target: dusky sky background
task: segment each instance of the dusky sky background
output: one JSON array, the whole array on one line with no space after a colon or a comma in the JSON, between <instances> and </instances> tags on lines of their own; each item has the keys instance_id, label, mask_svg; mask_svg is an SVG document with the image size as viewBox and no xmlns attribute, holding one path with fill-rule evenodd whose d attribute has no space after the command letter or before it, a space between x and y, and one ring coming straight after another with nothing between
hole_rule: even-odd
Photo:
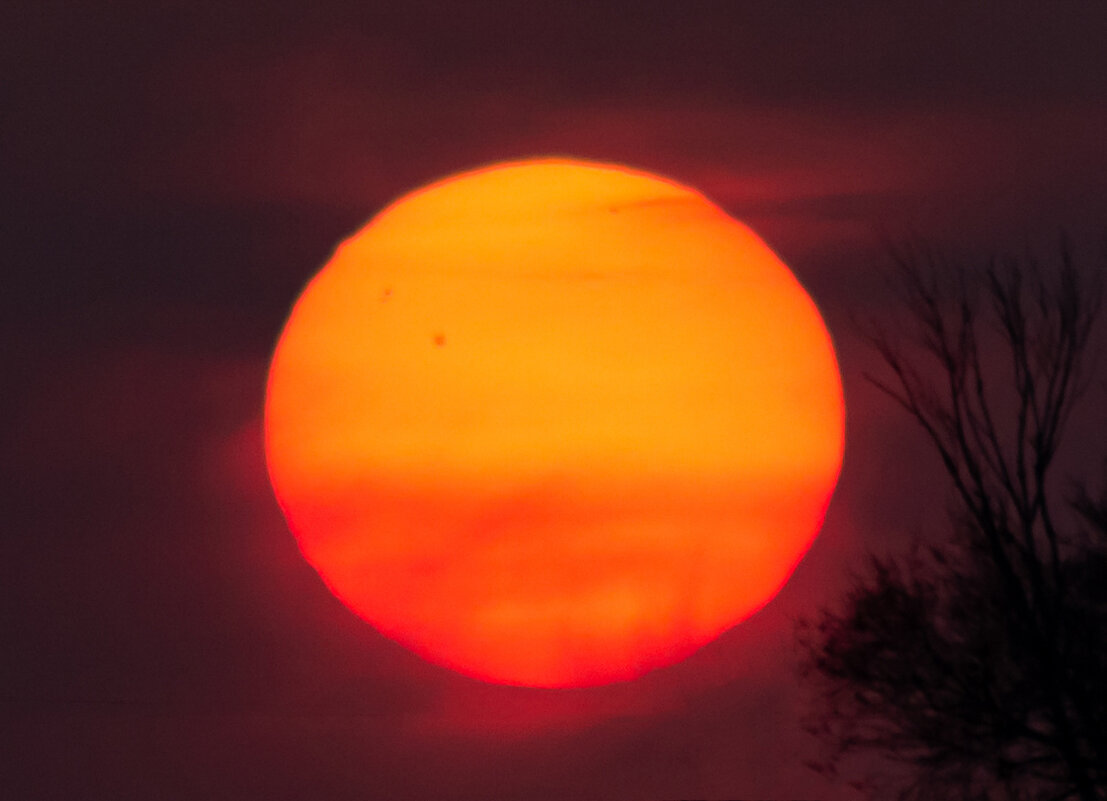
<instances>
[{"instance_id":1,"label":"dusky sky background","mask_svg":"<svg viewBox=\"0 0 1107 801\"><path fill-rule=\"evenodd\" d=\"M1089 254L1107 226L1107 6L1097 3L740 2L698 3L286 2L14 2L0 8L0 164L5 291L0 296L0 443L5 530L0 542L0 784L10 799L484 799L803 798L848 801L859 796L803 767L818 749L799 727L809 697L796 675L792 620L838 598L865 548L893 550L940 521L947 497L921 437L861 376L876 363L850 326L850 315L893 315L880 278L884 235L910 231L936 245L970 253L1052 248L1063 225ZM294 298L336 245L392 199L437 177L492 161L555 154L619 162L667 175L700 190L760 233L794 270L819 305L838 347L847 398L847 457L822 535L774 603L689 659L633 682L583 690L541 691L485 685L428 664L378 635L335 600L296 549L267 484L259 425L268 357ZM1099 428L1080 432L1087 456L1107 452L1092 446Z\"/></svg>"}]
</instances>

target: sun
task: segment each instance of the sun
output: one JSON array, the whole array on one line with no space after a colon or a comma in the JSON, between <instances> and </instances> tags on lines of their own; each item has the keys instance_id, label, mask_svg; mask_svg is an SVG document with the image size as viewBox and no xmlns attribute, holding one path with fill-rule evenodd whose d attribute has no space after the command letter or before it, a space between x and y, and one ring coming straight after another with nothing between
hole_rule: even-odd
<instances>
[{"instance_id":1,"label":"sun","mask_svg":"<svg viewBox=\"0 0 1107 801\"><path fill-rule=\"evenodd\" d=\"M340 246L296 302L271 359L265 410L266 455L274 492L304 555L339 599L376 629L432 661L486 681L529 686L583 686L625 680L682 659L767 603L786 581L818 532L838 475L843 453L844 403L831 338L813 302L783 262L751 231L690 187L622 166L558 159L497 164L448 178L400 198Z\"/></svg>"}]
</instances>

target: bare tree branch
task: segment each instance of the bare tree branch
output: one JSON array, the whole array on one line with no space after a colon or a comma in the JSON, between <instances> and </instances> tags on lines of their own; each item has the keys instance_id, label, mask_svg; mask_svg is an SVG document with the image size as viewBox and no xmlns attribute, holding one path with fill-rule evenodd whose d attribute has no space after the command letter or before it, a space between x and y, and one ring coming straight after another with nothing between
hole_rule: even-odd
<instances>
[{"instance_id":1,"label":"bare tree branch","mask_svg":"<svg viewBox=\"0 0 1107 801\"><path fill-rule=\"evenodd\" d=\"M1067 242L1062 242L1057 265L1048 269L1035 259L996 259L975 271L922 245L893 252L895 284L905 312L906 334L869 325L863 332L887 368L888 376L866 376L919 426L940 458L958 503L948 541L901 559L873 559L841 606L800 627L808 677L820 688L820 707L809 728L832 747L825 768L831 773L851 754L870 750L914 769L899 798L1016 799L1076 798L1085 801L1107 800L1107 495L1094 496L1086 483L1058 501L1054 466L1073 409L1089 382L1087 348L1102 307L1103 278L1079 270ZM1075 510L1082 525L1062 530L1057 509Z\"/></svg>"}]
</instances>

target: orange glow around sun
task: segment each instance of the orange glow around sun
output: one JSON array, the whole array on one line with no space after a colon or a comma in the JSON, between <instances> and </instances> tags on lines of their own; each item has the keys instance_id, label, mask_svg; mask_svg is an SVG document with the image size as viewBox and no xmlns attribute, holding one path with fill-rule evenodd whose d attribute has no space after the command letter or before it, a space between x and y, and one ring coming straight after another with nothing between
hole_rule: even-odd
<instances>
[{"instance_id":1,"label":"orange glow around sun","mask_svg":"<svg viewBox=\"0 0 1107 801\"><path fill-rule=\"evenodd\" d=\"M452 177L400 198L340 246L296 302L273 356L266 401L266 459L276 496L305 556L340 600L381 632L436 663L488 681L529 686L582 686L628 679L683 658L764 605L786 581L821 525L842 460L844 406L832 341L812 301L783 263L755 234L695 191L656 176L614 165L546 159L497 165Z\"/></svg>"}]
</instances>

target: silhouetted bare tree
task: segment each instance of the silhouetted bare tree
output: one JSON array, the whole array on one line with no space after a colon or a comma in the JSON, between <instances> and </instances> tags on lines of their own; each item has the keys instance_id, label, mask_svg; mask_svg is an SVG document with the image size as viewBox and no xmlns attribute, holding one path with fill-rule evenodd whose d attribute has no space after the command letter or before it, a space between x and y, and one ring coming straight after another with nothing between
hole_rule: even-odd
<instances>
[{"instance_id":1,"label":"silhouetted bare tree","mask_svg":"<svg viewBox=\"0 0 1107 801\"><path fill-rule=\"evenodd\" d=\"M1084 486L1057 486L1056 458L1073 405L1087 384L1089 337L1101 307L1101 279L1078 269L1066 246L1050 270L1033 259L998 260L973 272L918 246L896 256L896 284L902 291L905 328L894 335L871 327L866 334L888 369L888 376L869 378L920 426L939 455L955 494L949 538L901 557L872 557L842 605L800 625L806 675L819 690L810 728L830 745L829 759L812 767L833 772L852 754L874 752L903 766L900 799L1107 799L1107 498Z\"/></svg>"}]
</instances>

